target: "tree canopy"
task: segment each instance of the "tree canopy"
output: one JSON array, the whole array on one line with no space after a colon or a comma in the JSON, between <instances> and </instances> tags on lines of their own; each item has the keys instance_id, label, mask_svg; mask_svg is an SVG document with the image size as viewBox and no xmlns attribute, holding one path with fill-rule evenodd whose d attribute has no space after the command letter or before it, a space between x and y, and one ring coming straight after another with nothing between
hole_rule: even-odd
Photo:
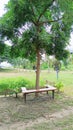
<instances>
[{"instance_id":1,"label":"tree canopy","mask_svg":"<svg viewBox=\"0 0 73 130\"><path fill-rule=\"evenodd\" d=\"M21 55L19 56L27 57L30 59L36 59L37 61L36 82L36 90L39 86L40 61L41 55L43 53L51 54L55 55L56 58L61 59L64 57L63 53L68 43L70 37L70 33L72 29L73 19L73 0L9 0L8 4L6 6L7 12L0 19L0 37L4 38L4 37L11 40L13 44L12 47L12 54L16 56Z\"/></svg>"}]
</instances>

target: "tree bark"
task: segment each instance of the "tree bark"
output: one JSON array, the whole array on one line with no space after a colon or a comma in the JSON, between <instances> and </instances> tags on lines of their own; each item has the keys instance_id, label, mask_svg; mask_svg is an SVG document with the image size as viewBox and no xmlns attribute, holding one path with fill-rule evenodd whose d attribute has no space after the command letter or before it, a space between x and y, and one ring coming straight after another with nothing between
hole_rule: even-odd
<instances>
[{"instance_id":1,"label":"tree bark","mask_svg":"<svg viewBox=\"0 0 73 130\"><path fill-rule=\"evenodd\" d=\"M41 51L37 50L37 57L36 70L36 83L35 88L38 89L39 89L39 85L40 73L40 52ZM34 94L37 96L38 96L38 93Z\"/></svg>"}]
</instances>

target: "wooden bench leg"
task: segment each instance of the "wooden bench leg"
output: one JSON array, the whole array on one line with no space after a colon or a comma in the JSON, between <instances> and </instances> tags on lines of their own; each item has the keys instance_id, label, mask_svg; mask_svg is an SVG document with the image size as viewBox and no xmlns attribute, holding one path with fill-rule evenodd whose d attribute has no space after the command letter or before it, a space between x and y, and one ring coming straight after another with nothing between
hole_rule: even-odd
<instances>
[{"instance_id":1,"label":"wooden bench leg","mask_svg":"<svg viewBox=\"0 0 73 130\"><path fill-rule=\"evenodd\" d=\"M45 93L48 94L48 91Z\"/></svg>"},{"instance_id":2,"label":"wooden bench leg","mask_svg":"<svg viewBox=\"0 0 73 130\"><path fill-rule=\"evenodd\" d=\"M18 96L17 91L16 93L15 91L16 97L17 99Z\"/></svg>"},{"instance_id":3,"label":"wooden bench leg","mask_svg":"<svg viewBox=\"0 0 73 130\"><path fill-rule=\"evenodd\" d=\"M26 94L22 95L24 96L24 100L26 104Z\"/></svg>"},{"instance_id":4,"label":"wooden bench leg","mask_svg":"<svg viewBox=\"0 0 73 130\"><path fill-rule=\"evenodd\" d=\"M52 97L54 100L54 90L52 90Z\"/></svg>"}]
</instances>

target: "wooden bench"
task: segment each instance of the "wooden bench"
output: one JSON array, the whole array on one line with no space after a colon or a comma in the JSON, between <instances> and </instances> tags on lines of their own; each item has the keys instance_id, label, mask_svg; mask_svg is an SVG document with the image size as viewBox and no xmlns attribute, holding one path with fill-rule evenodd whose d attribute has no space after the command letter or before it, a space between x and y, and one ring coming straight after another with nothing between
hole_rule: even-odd
<instances>
[{"instance_id":1,"label":"wooden bench","mask_svg":"<svg viewBox=\"0 0 73 130\"><path fill-rule=\"evenodd\" d=\"M52 97L54 100L54 93L56 89L55 87L49 86L51 87L47 86L46 88L36 89L38 90L34 89L28 90L24 87L21 88L25 102L26 102L26 95L32 93L36 93L47 92L48 95L48 91L52 91Z\"/></svg>"}]
</instances>

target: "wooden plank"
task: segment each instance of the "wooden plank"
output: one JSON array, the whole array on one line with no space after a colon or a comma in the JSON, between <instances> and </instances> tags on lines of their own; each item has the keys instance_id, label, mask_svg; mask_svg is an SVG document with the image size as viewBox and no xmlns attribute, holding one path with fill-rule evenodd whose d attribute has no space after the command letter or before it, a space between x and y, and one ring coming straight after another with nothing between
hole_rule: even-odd
<instances>
[{"instance_id":1,"label":"wooden plank","mask_svg":"<svg viewBox=\"0 0 73 130\"><path fill-rule=\"evenodd\" d=\"M56 90L56 88L54 87L50 87L52 88L43 88L35 90L36 89L27 90L21 92L23 93L27 93L25 94L32 93L36 93L49 91Z\"/></svg>"}]
</instances>

